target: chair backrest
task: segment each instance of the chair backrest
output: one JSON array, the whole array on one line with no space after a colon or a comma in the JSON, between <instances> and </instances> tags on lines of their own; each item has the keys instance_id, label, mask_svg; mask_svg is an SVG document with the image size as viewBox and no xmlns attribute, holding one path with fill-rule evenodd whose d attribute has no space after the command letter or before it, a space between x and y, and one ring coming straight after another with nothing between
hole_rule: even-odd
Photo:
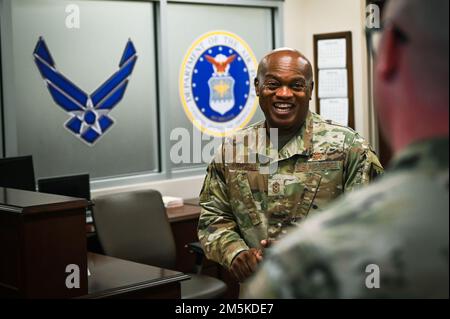
<instances>
[{"instance_id":1,"label":"chair backrest","mask_svg":"<svg viewBox=\"0 0 450 319\"><path fill-rule=\"evenodd\" d=\"M91 198L90 191L90 181L89 174L80 174L76 175L71 175L38 179L38 186L39 192L62 195L74 197L84 198L88 200L92 199Z\"/></svg>"},{"instance_id":2,"label":"chair backrest","mask_svg":"<svg viewBox=\"0 0 450 319\"><path fill-rule=\"evenodd\" d=\"M28 156L15 157L3 158L0 159L0 187L4 187L32 191L36 191L35 182L35 178L33 162L32 155Z\"/></svg>"},{"instance_id":3,"label":"chair backrest","mask_svg":"<svg viewBox=\"0 0 450 319\"><path fill-rule=\"evenodd\" d=\"M175 266L176 258L175 242L162 199L161 194L154 190L142 190L108 195L95 198L95 209L93 213L94 221L99 240L106 255L146 264L170 269Z\"/></svg>"}]
</instances>

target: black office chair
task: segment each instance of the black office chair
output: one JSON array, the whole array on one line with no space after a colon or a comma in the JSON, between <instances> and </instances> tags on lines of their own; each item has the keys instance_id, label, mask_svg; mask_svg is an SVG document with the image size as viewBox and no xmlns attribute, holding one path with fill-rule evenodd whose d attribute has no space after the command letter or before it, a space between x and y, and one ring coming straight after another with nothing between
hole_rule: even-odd
<instances>
[{"instance_id":1,"label":"black office chair","mask_svg":"<svg viewBox=\"0 0 450 319\"><path fill-rule=\"evenodd\" d=\"M171 269L175 268L176 255L175 241L160 193L154 190L145 190L108 195L95 198L96 207L93 217L99 240L106 255L145 264ZM191 279L181 282L181 299L209 299L221 297L226 292L226 284L218 279L208 276L190 273Z\"/></svg>"}]
</instances>

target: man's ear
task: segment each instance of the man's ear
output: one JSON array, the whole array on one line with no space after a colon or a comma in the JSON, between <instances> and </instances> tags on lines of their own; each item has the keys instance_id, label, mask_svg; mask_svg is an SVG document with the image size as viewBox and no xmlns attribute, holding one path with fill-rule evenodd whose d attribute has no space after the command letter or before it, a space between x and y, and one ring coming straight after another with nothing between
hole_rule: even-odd
<instances>
[{"instance_id":1,"label":"man's ear","mask_svg":"<svg viewBox=\"0 0 450 319\"><path fill-rule=\"evenodd\" d=\"M310 101L312 98L312 94L314 87L314 81L311 81L311 83L309 91L310 99L309 97Z\"/></svg>"},{"instance_id":2,"label":"man's ear","mask_svg":"<svg viewBox=\"0 0 450 319\"><path fill-rule=\"evenodd\" d=\"M254 83L256 95L257 96L259 97L260 91L259 93L260 89L259 86L259 82L258 78L255 78L254 81Z\"/></svg>"},{"instance_id":3,"label":"man's ear","mask_svg":"<svg viewBox=\"0 0 450 319\"><path fill-rule=\"evenodd\" d=\"M395 34L394 27L391 26L385 31L383 39L381 41L379 51L377 54L376 72L378 72L381 79L388 81L394 77L397 74L402 56L402 47L400 42L398 38Z\"/></svg>"}]
</instances>

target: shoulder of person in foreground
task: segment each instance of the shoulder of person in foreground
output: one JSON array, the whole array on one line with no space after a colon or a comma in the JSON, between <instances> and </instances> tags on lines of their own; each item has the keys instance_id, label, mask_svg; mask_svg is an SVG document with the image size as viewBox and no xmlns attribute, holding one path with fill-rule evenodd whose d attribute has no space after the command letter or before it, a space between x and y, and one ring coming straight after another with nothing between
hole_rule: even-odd
<instances>
[{"instance_id":1,"label":"shoulder of person in foreground","mask_svg":"<svg viewBox=\"0 0 450 319\"><path fill-rule=\"evenodd\" d=\"M421 174L410 174L406 171L385 176L371 186L348 195L339 201L327 211L307 221L274 247L257 274L253 277L244 296L250 298L369 298L448 297L448 177L440 180L434 175Z\"/></svg>"}]
</instances>

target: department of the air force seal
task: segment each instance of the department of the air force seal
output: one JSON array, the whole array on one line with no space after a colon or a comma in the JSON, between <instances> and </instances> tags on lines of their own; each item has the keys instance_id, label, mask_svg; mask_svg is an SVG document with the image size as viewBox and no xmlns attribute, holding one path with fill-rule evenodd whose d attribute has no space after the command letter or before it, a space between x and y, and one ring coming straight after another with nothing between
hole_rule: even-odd
<instances>
[{"instance_id":1,"label":"department of the air force seal","mask_svg":"<svg viewBox=\"0 0 450 319\"><path fill-rule=\"evenodd\" d=\"M180 74L180 98L186 114L196 127L205 133L216 136L225 136L245 126L252 118L257 108L256 97L253 86L253 81L257 71L257 61L250 47L239 37L232 33L224 31L214 31L206 34L197 39L189 49L182 64Z\"/></svg>"}]
</instances>

